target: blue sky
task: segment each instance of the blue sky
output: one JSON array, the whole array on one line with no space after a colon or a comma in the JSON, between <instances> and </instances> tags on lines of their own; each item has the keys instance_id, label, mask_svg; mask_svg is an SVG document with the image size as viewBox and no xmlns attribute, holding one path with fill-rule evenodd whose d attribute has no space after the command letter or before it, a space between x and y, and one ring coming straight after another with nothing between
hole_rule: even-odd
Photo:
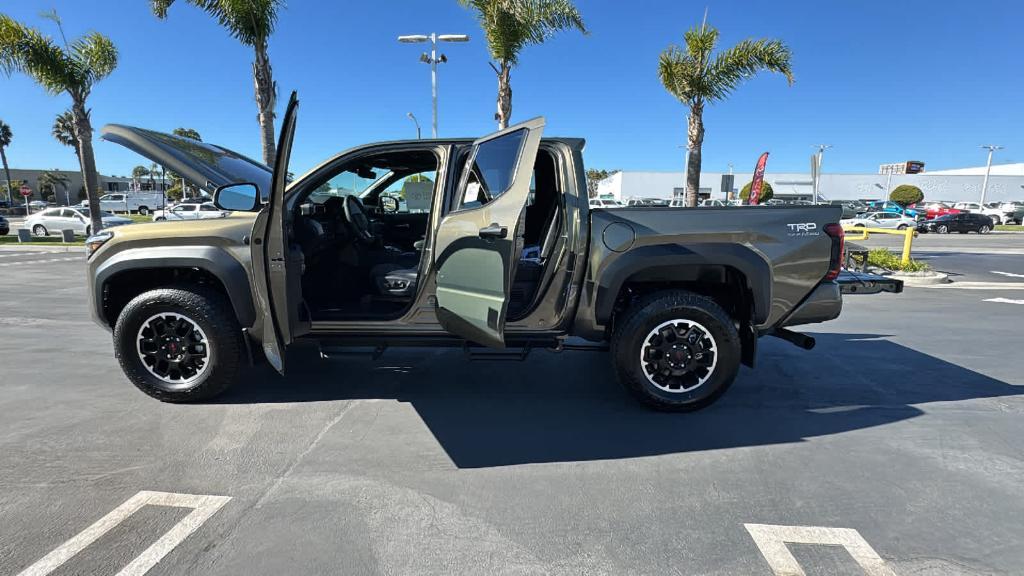
<instances>
[{"instance_id":1,"label":"blue sky","mask_svg":"<svg viewBox=\"0 0 1024 576\"><path fill-rule=\"evenodd\" d=\"M823 169L834 172L874 172L879 163L920 159L931 169L983 164L982 143L1004 144L995 162L1024 161L1024 80L1020 71L1019 23L1024 19L1024 3L1005 0L825 1L779 1L577 0L591 35L570 32L525 50L513 75L513 121L546 115L546 134L587 137L587 166L662 171L681 169L686 110L660 86L655 69L659 52L700 21L706 5L725 47L747 36L782 38L793 49L796 83L790 88L780 76L762 75L741 86L732 97L705 110L704 171L750 170L761 151L770 150L769 172L807 171L813 144L829 143ZM369 2L290 0L269 45L282 110L290 90L298 90L302 104L292 166L299 173L343 149L370 141L414 137L414 127L405 115L411 110L429 135L430 111L429 67L416 61L422 46L397 44L398 33L470 33L472 42L443 47L451 61L440 66L440 135L475 136L492 131L496 80L487 63L486 43L472 15L453 0L381 0ZM37 14L54 6L61 13L69 39L94 29L110 36L121 50L118 70L96 87L90 101L95 127L114 122L168 131L180 125L198 129L205 139L258 158L260 150L250 66L252 51L229 37L204 13L179 1L164 22L152 17L146 0L56 1L14 0L0 10L55 35L55 26ZM76 169L73 151L54 142L49 133L54 116L69 105L68 96L49 96L22 74L0 79L0 115L16 134L7 156L14 167ZM97 141L97 165L105 174L125 174L143 159L115 145Z\"/></svg>"}]
</instances>

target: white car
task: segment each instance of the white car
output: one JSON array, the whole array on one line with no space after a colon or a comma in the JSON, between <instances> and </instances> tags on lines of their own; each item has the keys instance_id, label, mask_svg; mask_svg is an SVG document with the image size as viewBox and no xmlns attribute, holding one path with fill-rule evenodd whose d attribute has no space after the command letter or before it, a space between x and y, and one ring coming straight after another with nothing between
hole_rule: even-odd
<instances>
[{"instance_id":1,"label":"white car","mask_svg":"<svg viewBox=\"0 0 1024 576\"><path fill-rule=\"evenodd\" d=\"M983 206L976 202L959 202L954 205L953 208L966 212L986 215L991 217L994 224L1001 224L1006 217L1003 211L993 205Z\"/></svg>"},{"instance_id":2,"label":"white car","mask_svg":"<svg viewBox=\"0 0 1024 576\"><path fill-rule=\"evenodd\" d=\"M231 212L220 210L211 202L199 204L189 203L179 204L166 210L157 210L153 212L153 221L176 220L188 220L213 219L226 217Z\"/></svg>"},{"instance_id":3,"label":"white car","mask_svg":"<svg viewBox=\"0 0 1024 576\"><path fill-rule=\"evenodd\" d=\"M623 204L613 199L591 198L589 201L589 206L592 208L620 208L625 206Z\"/></svg>"},{"instance_id":4,"label":"white car","mask_svg":"<svg viewBox=\"0 0 1024 576\"><path fill-rule=\"evenodd\" d=\"M892 212L873 212L860 215L854 218L844 219L840 220L840 224L844 229L851 228L878 228L904 230L909 228L916 229L917 223L916 219Z\"/></svg>"},{"instance_id":5,"label":"white car","mask_svg":"<svg viewBox=\"0 0 1024 576\"><path fill-rule=\"evenodd\" d=\"M51 234L58 234L63 230L73 230L76 234L89 236L91 232L90 212L88 208L72 207L65 207L61 208L51 208L29 216L24 222L23 227L31 231L34 236L47 236ZM104 228L108 228L132 223L131 219L115 215L109 212L100 211Z\"/></svg>"}]
</instances>

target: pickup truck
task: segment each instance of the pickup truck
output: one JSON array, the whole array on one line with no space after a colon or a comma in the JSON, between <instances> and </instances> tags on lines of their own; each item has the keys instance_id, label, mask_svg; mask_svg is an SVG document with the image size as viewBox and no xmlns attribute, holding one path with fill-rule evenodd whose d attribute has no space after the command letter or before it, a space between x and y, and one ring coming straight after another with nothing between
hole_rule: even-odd
<instances>
[{"instance_id":1,"label":"pickup truck","mask_svg":"<svg viewBox=\"0 0 1024 576\"><path fill-rule=\"evenodd\" d=\"M474 354L523 356L532 349L609 348L619 381L641 401L662 410L694 410L712 403L732 384L741 363L753 366L759 336L776 335L810 349L814 339L789 331L787 327L830 320L841 313L843 284L860 293L902 290L899 280L849 278L839 273L844 241L837 207L667 208L590 209L580 138L542 138L544 119L534 119L479 139L438 139L376 143L347 150L291 180L288 167L298 104L294 94L283 117L274 170L219 146L118 124L104 127L102 138L128 147L212 192L217 206L233 213L222 219L127 226L97 234L86 240L91 311L98 324L113 332L114 351L128 379L146 394L170 403L207 399L228 389L246 363L264 361L283 374L289 344L313 340L326 357L357 347L381 352L388 346L459 346Z\"/></svg>"}]
</instances>

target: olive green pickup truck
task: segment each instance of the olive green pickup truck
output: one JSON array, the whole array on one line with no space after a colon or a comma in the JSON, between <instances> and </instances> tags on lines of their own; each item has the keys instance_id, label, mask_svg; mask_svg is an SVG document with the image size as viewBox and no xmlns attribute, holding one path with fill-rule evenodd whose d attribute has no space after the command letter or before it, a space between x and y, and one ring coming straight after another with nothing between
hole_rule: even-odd
<instances>
[{"instance_id":1,"label":"olive green pickup truck","mask_svg":"<svg viewBox=\"0 0 1024 576\"><path fill-rule=\"evenodd\" d=\"M208 399L230 387L245 364L265 359L280 373L286 370L286 347L302 339L318 342L325 357L356 346L381 352L388 346L460 346L472 351L523 356L532 349L609 348L620 382L641 401L663 410L693 410L712 403L733 382L741 362L753 366L759 336L773 334L810 349L814 341L785 327L831 320L841 313L843 285L862 293L902 290L899 281L841 275L843 240L837 207L657 208L590 209L580 139L542 137L543 119L534 119L477 140L445 139L376 143L347 150L292 180L288 170L298 103L293 95L283 119L274 170L219 146L119 124L105 127L101 136L149 158L212 194L219 208L233 211L227 218L126 226L96 234L87 240L91 308L97 323L113 331L115 352L128 378L145 393L168 402Z\"/></svg>"}]
</instances>

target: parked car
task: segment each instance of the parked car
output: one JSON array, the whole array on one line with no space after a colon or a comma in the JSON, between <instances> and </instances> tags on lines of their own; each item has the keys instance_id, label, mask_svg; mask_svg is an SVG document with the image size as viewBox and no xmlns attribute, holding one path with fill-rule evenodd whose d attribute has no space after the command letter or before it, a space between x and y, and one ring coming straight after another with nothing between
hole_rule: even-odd
<instances>
[{"instance_id":1,"label":"parked car","mask_svg":"<svg viewBox=\"0 0 1024 576\"><path fill-rule=\"evenodd\" d=\"M977 214L982 214L991 217L994 224L1000 224L1005 216L1001 210L996 206L989 205L983 206L976 202L958 202L953 207L962 211Z\"/></svg>"},{"instance_id":2,"label":"parked car","mask_svg":"<svg viewBox=\"0 0 1024 576\"><path fill-rule=\"evenodd\" d=\"M926 219L932 219L950 214L956 214L962 211L952 207L949 203L941 202L929 202L920 205L914 204L909 206L919 213L924 212Z\"/></svg>"},{"instance_id":3,"label":"parked car","mask_svg":"<svg viewBox=\"0 0 1024 576\"><path fill-rule=\"evenodd\" d=\"M591 198L589 201L589 206L592 208L620 208L625 206L618 201L613 199L601 198Z\"/></svg>"},{"instance_id":4,"label":"parked car","mask_svg":"<svg viewBox=\"0 0 1024 576\"><path fill-rule=\"evenodd\" d=\"M915 228L917 225L917 219L900 214L892 212L873 212L860 215L853 218L839 220L842 228L878 228L904 230L908 228Z\"/></svg>"},{"instance_id":5,"label":"parked car","mask_svg":"<svg viewBox=\"0 0 1024 576\"><path fill-rule=\"evenodd\" d=\"M853 218L866 211L866 207L864 203L857 201L837 200L833 200L828 202L829 205L841 207L842 211L841 219L848 219Z\"/></svg>"},{"instance_id":6,"label":"parked car","mask_svg":"<svg viewBox=\"0 0 1024 576\"><path fill-rule=\"evenodd\" d=\"M536 347L566 349L570 336L610 345L613 366L623 386L642 402L663 410L694 410L713 403L735 379L741 363L753 365L758 336L774 335L810 350L814 340L786 327L830 320L840 315L843 291L901 291L901 281L880 277L869 283L841 276L843 237L835 207L715 210L590 209L583 169L583 139L542 138L544 118L536 118L479 139L415 140L364 145L341 153L295 181L288 182L297 100L293 94L283 115L274 170L240 169L237 154L216 146L197 151L192 141L125 126L105 126L101 135L179 173L195 174L214 194L217 205L232 216L182 225L130 226L92 237L86 244L91 313L100 325L112 331L115 352L128 379L143 392L163 401L182 402L214 397L235 383L248 352L262 356L280 373L286 370L288 344L300 340L318 344L323 355L344 354L350 345L372 346L381 351L392 345L452 346L516 358ZM436 210L399 215L393 199L381 196L394 183L425 174L435 179L429 199ZM352 183L358 174L368 175L366 189L313 204L308 198L327 181Z\"/></svg>"},{"instance_id":7,"label":"parked car","mask_svg":"<svg viewBox=\"0 0 1024 576\"><path fill-rule=\"evenodd\" d=\"M52 233L58 233L63 230L72 230L77 234L88 236L91 232L90 212L88 208L72 207L65 207L61 208L51 208L29 216L24 222L23 227L30 230L34 236L46 236ZM132 223L131 219L115 215L109 212L101 211L101 218L105 229Z\"/></svg>"},{"instance_id":8,"label":"parked car","mask_svg":"<svg viewBox=\"0 0 1024 576\"><path fill-rule=\"evenodd\" d=\"M927 220L920 223L916 229L920 232L932 232L942 234L954 232L964 233L971 232L977 232L981 234L986 234L992 230L994 225L992 218L983 214L961 212L961 213L942 216L932 220Z\"/></svg>"},{"instance_id":9,"label":"parked car","mask_svg":"<svg viewBox=\"0 0 1024 576\"><path fill-rule=\"evenodd\" d=\"M29 208L33 210L41 210L50 206L47 202L40 200L35 200L28 203Z\"/></svg>"},{"instance_id":10,"label":"parked car","mask_svg":"<svg viewBox=\"0 0 1024 576\"><path fill-rule=\"evenodd\" d=\"M913 209L904 207L892 201L875 201L866 203L866 208L868 211L879 212L889 212L899 214L917 219L920 211Z\"/></svg>"},{"instance_id":11,"label":"parked car","mask_svg":"<svg viewBox=\"0 0 1024 576\"><path fill-rule=\"evenodd\" d=\"M651 207L665 207L669 205L669 201L667 199L657 198L630 198L626 204L627 207L636 207L640 206Z\"/></svg>"},{"instance_id":12,"label":"parked car","mask_svg":"<svg viewBox=\"0 0 1024 576\"><path fill-rule=\"evenodd\" d=\"M1000 220L995 224L1021 224L1024 220L1024 203L1018 202L1004 202L1000 203L993 203L989 206L1000 212Z\"/></svg>"},{"instance_id":13,"label":"parked car","mask_svg":"<svg viewBox=\"0 0 1024 576\"><path fill-rule=\"evenodd\" d=\"M211 201L199 204L189 203L181 203L174 206L167 210L157 210L153 212L152 221L176 220L194 220L226 217L230 213L217 208Z\"/></svg>"},{"instance_id":14,"label":"parked car","mask_svg":"<svg viewBox=\"0 0 1024 576\"><path fill-rule=\"evenodd\" d=\"M8 220L1 215L0 216L0 235L5 235L9 234L10 228L10 224Z\"/></svg>"}]
</instances>

